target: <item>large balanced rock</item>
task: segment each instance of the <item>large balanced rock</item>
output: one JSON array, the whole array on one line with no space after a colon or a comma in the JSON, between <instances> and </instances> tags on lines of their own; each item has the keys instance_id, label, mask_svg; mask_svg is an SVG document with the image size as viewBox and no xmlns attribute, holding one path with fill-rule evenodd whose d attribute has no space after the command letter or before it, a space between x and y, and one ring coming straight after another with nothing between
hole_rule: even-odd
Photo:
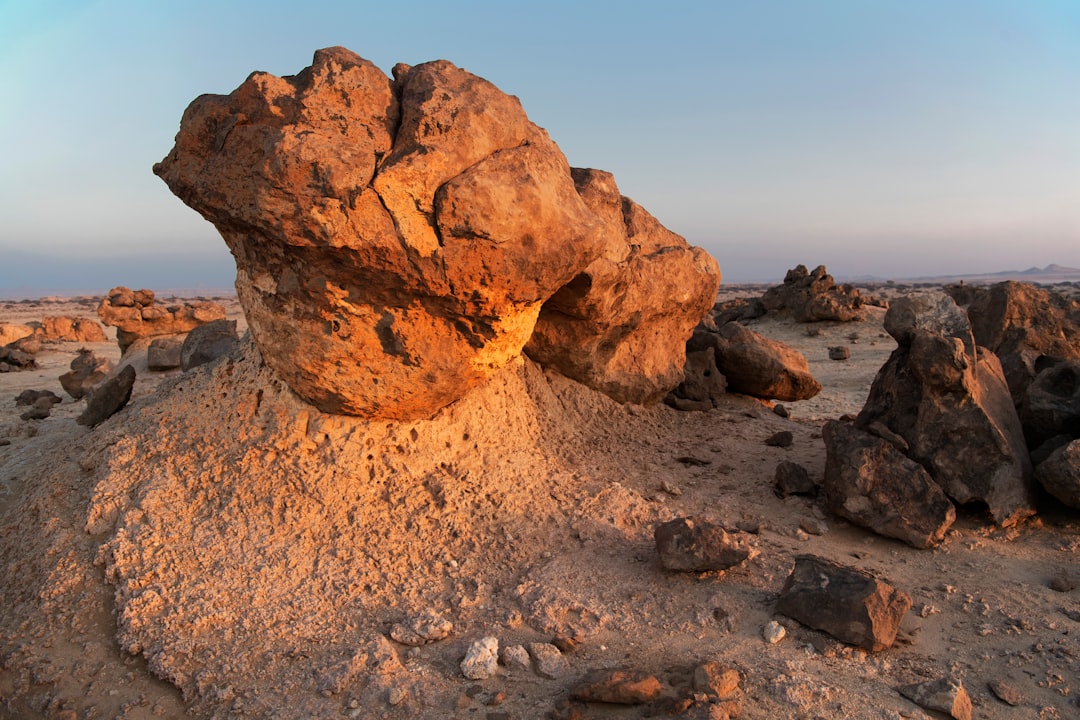
<instances>
[{"instance_id":1,"label":"large balanced rock","mask_svg":"<svg viewBox=\"0 0 1080 720\"><path fill-rule=\"evenodd\" d=\"M1012 396L1018 405L1025 389L1037 373L1036 363L1040 356L1046 355L1059 359L1080 359L1080 303L1026 283L1007 281L979 290L949 288L962 299L970 301L967 308L976 342L998 354Z\"/></svg>"},{"instance_id":2,"label":"large balanced rock","mask_svg":"<svg viewBox=\"0 0 1080 720\"><path fill-rule=\"evenodd\" d=\"M996 356L984 348L976 348L963 313L946 295L907 296L892 303L884 324L899 345L876 376L868 398L855 423L863 430L879 425L906 442L906 456L923 466L949 497L959 503L984 502L995 522L1006 526L1034 513L1034 485L1031 465L1018 416Z\"/></svg>"},{"instance_id":3,"label":"large balanced rock","mask_svg":"<svg viewBox=\"0 0 1080 720\"><path fill-rule=\"evenodd\" d=\"M811 627L828 633L839 640L876 652L890 647L894 641L903 617L911 607L912 601L908 595L864 571L843 566L823 558L810 555L800 555L779 596L776 611Z\"/></svg>"},{"instance_id":4,"label":"large balanced rock","mask_svg":"<svg viewBox=\"0 0 1080 720\"><path fill-rule=\"evenodd\" d=\"M121 352L125 352L137 339L185 333L205 323L225 318L225 310L221 305L208 301L199 301L166 307L156 304L154 292L147 290L134 291L121 286L112 289L99 305L97 311L103 324L117 328L117 339Z\"/></svg>"},{"instance_id":5,"label":"large balanced rock","mask_svg":"<svg viewBox=\"0 0 1080 720\"><path fill-rule=\"evenodd\" d=\"M576 189L603 225L604 253L543 304L526 352L535 360L622 402L647 403L658 399L684 379L685 340L713 305L721 278L716 261L699 248L690 247L683 238L665 228L643 208L620 194L611 173L588 169L572 169Z\"/></svg>"},{"instance_id":6,"label":"large balanced rock","mask_svg":"<svg viewBox=\"0 0 1080 720\"><path fill-rule=\"evenodd\" d=\"M811 272L801 264L787 272L783 284L769 288L762 297L762 302L769 313L787 315L798 322L841 321L845 322L863 318L862 299L858 290L850 285L837 285L824 266L819 266Z\"/></svg>"},{"instance_id":7,"label":"large balanced rock","mask_svg":"<svg viewBox=\"0 0 1080 720\"><path fill-rule=\"evenodd\" d=\"M917 548L926 548L940 543L956 517L953 505L923 467L905 456L889 442L844 423L829 421L822 427L827 456L823 487L828 508L833 513L885 536L897 538Z\"/></svg>"},{"instance_id":8,"label":"large balanced rock","mask_svg":"<svg viewBox=\"0 0 1080 720\"><path fill-rule=\"evenodd\" d=\"M761 398L788 401L809 399L820 392L821 386L810 373L807 361L801 353L777 341L768 339L736 322L727 322L715 332L697 330L688 344L689 351L700 351L710 347L714 348L716 365L725 378L729 391Z\"/></svg>"},{"instance_id":9,"label":"large balanced rock","mask_svg":"<svg viewBox=\"0 0 1080 720\"><path fill-rule=\"evenodd\" d=\"M424 418L457 399L518 356L534 332L541 306L566 285L570 294L593 282L588 269L594 261L633 241L650 246L627 254L631 279L646 266L650 277L678 271L649 254L678 244L633 207L625 215L639 225L614 229L583 201L562 153L543 130L530 122L517 99L446 61L396 67L391 81L376 66L342 47L316 51L312 66L289 78L255 72L230 96L202 95L185 112L173 151L153 169L181 199L217 226L237 263L236 287L253 338L267 363L305 400L328 412L394 419ZM630 317L590 323L603 338L592 362L566 371L627 399L647 399L679 382L669 368L681 364L683 335L662 338L673 352L669 362L627 363L610 345L651 332ZM676 251L694 259L681 272L697 273L705 262L683 245ZM693 288L697 276L672 279L663 281ZM674 304L646 292L644 302ZM650 306L648 311L661 318L667 310ZM566 332L566 343L582 336Z\"/></svg>"}]
</instances>

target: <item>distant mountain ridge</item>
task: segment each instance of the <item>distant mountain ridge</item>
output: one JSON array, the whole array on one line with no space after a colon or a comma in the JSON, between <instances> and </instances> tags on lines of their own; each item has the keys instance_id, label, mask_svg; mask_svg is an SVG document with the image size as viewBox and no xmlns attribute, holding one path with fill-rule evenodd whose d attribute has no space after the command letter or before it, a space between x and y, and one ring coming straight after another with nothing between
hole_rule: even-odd
<instances>
[{"instance_id":1,"label":"distant mountain ridge","mask_svg":"<svg viewBox=\"0 0 1080 720\"><path fill-rule=\"evenodd\" d=\"M941 284L960 282L991 283L1012 280L1049 283L1068 282L1080 282L1080 268L1074 268L1052 263L1042 268L1034 266L1025 270L1009 270L990 273L981 273L893 278L884 278L876 276L851 276L837 279L843 282L884 282L888 281L903 282L923 282Z\"/></svg>"}]
</instances>

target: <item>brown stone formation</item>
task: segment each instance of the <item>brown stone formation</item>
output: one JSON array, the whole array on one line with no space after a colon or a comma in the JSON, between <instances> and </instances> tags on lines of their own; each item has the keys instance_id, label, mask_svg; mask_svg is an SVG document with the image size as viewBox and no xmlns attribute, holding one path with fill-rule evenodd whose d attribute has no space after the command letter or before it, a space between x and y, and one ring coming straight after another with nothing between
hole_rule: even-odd
<instances>
[{"instance_id":1,"label":"brown stone formation","mask_svg":"<svg viewBox=\"0 0 1080 720\"><path fill-rule=\"evenodd\" d=\"M589 169L572 169L574 182L586 205L600 218L606 243L602 254L542 306L533 336L525 348L530 357L620 401L645 403L657 400L682 381L686 358L684 341L714 302L721 281L717 262L702 249L689 246L684 239L664 227L642 207L620 194L611 173Z\"/></svg>"},{"instance_id":2,"label":"brown stone formation","mask_svg":"<svg viewBox=\"0 0 1080 720\"><path fill-rule=\"evenodd\" d=\"M208 300L172 306L156 305L154 292L145 289L136 291L121 286L112 289L99 305L97 312L103 323L117 328L117 340L122 353L140 338L180 334L185 333L207 322L225 319L225 308Z\"/></svg>"},{"instance_id":3,"label":"brown stone formation","mask_svg":"<svg viewBox=\"0 0 1080 720\"><path fill-rule=\"evenodd\" d=\"M393 81L372 64L342 47L316 51L312 66L283 79L256 71L230 96L202 95L185 112L173 151L153 169L180 198L215 224L237 261L237 290L253 337L266 361L297 394L323 411L391 419L423 418L456 400L519 355L533 333L542 305L569 284L560 297L579 292L584 279L623 284L577 312L588 331L544 331L532 347L560 370L614 396L636 401L653 400L681 380L682 343L714 298L697 308L688 295L715 293L719 277L714 264L616 192L613 181L604 202L618 202L617 223L582 198L564 156L545 131L531 123L516 98L444 60L395 68ZM629 357L658 337L670 348L669 357ZM647 318L693 313L684 333L680 321L645 327ZM585 342L593 343L591 356L556 365L554 357L574 352ZM644 278L661 285L647 293L622 287ZM671 298L658 297L678 286Z\"/></svg>"},{"instance_id":4,"label":"brown stone formation","mask_svg":"<svg viewBox=\"0 0 1080 720\"><path fill-rule=\"evenodd\" d=\"M837 285L824 266L819 266L811 272L802 264L788 271L782 284L769 289L760 299L768 312L790 316L798 322L839 321L855 321L863 318L862 299L858 290L849 284Z\"/></svg>"},{"instance_id":5,"label":"brown stone formation","mask_svg":"<svg viewBox=\"0 0 1080 720\"><path fill-rule=\"evenodd\" d=\"M107 339L101 324L94 320L86 318L63 316L50 316L44 318L36 332L43 340L52 341L87 342L87 343L106 342Z\"/></svg>"},{"instance_id":6,"label":"brown stone formation","mask_svg":"<svg viewBox=\"0 0 1080 720\"><path fill-rule=\"evenodd\" d=\"M810 373L808 362L802 354L780 342L768 339L736 322L728 322L715 332L696 331L688 346L693 351L699 351L708 347L714 347L717 366L726 379L728 390L761 398L794 401L812 398L821 391L821 385Z\"/></svg>"}]
</instances>

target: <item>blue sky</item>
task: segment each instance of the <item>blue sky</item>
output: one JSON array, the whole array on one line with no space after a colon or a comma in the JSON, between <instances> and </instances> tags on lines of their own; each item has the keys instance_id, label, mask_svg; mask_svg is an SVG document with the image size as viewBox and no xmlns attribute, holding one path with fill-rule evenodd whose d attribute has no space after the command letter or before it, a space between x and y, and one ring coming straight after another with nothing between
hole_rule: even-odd
<instances>
[{"instance_id":1,"label":"blue sky","mask_svg":"<svg viewBox=\"0 0 1080 720\"><path fill-rule=\"evenodd\" d=\"M214 228L179 202L150 170L169 150L183 110L199 93L230 93L253 69L294 75L320 46L345 45L389 72L394 63L446 58L520 97L532 120L547 129L572 164L613 171L621 189L672 229L714 254L729 282L780 278L790 266L826 264L834 274L892 277L1017 269L1054 262L1080 268L1080 3L1073 0L756 0L576 2L271 2L0 0L0 291L27 288L106 290L114 284L181 288L229 286L235 268Z\"/></svg>"}]
</instances>

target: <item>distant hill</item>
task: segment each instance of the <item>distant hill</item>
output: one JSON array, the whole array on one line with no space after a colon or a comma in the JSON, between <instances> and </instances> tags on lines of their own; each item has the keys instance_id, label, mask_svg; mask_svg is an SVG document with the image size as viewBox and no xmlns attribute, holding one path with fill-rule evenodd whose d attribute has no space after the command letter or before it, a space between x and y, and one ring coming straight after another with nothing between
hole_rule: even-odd
<instances>
[{"instance_id":1,"label":"distant hill","mask_svg":"<svg viewBox=\"0 0 1080 720\"><path fill-rule=\"evenodd\" d=\"M1023 270L1009 270L992 273L926 276L903 278L888 278L889 281L946 284L961 282L981 284L1002 282L1012 280L1034 283L1044 283L1049 284L1067 282L1080 282L1080 268L1073 268L1051 263L1043 268L1033 267ZM884 283L887 279L874 276L853 276L849 277L837 278L839 282L866 283Z\"/></svg>"}]
</instances>

